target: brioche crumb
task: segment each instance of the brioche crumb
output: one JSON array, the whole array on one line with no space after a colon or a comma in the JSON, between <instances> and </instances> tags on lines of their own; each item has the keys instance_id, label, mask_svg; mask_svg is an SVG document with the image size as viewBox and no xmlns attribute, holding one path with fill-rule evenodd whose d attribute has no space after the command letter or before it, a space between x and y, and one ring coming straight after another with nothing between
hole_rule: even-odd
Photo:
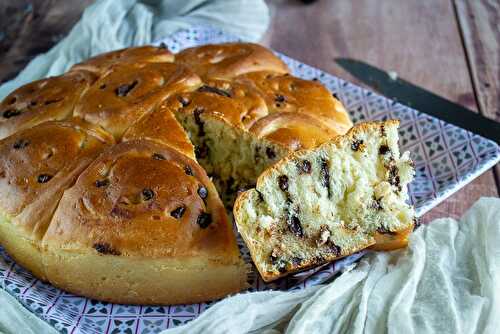
<instances>
[{"instance_id":1,"label":"brioche crumb","mask_svg":"<svg viewBox=\"0 0 500 334\"><path fill-rule=\"evenodd\" d=\"M413 177L413 165L407 152L400 156L398 145L397 121L363 123L353 128L347 135L339 137L315 149L295 152L265 171L258 179L256 189L252 189L240 195L235 205L234 214L239 232L247 243L254 261L264 280L269 281L290 273L348 255L375 244L376 233L396 234L400 231L406 231L412 226L415 214L413 208L406 203L408 196L406 187ZM304 173L299 167L302 161L310 161L310 173Z\"/></svg>"}]
</instances>

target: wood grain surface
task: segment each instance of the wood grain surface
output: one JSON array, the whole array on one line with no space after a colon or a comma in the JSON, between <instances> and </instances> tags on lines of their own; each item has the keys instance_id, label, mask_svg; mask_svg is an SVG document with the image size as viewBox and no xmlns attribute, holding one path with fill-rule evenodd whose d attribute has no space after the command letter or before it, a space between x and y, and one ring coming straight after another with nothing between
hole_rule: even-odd
<instances>
[{"instance_id":1,"label":"wood grain surface","mask_svg":"<svg viewBox=\"0 0 500 334\"><path fill-rule=\"evenodd\" d=\"M382 1L364 0L319 0L310 4L294 0L267 0L273 17L271 26L264 40L265 44L292 57L358 84L363 85L338 66L333 59L337 57L347 57L362 60L383 69L397 72L399 76L491 118L500 119L500 37L499 24L500 6L497 2L489 0L386 0ZM84 8L93 1L47 0L18 0L14 1L0 1L0 80L4 81L14 77L35 54L46 51L64 36L79 19ZM481 196L498 196L498 177L495 181L494 170L490 170L425 215L422 221L427 222L435 218L450 216L457 218Z\"/></svg>"},{"instance_id":2,"label":"wood grain surface","mask_svg":"<svg viewBox=\"0 0 500 334\"><path fill-rule=\"evenodd\" d=\"M360 85L365 86L336 64L334 58L345 57L362 60L387 71L395 71L401 77L475 111L478 109L467 61L466 55L454 9L453 2L446 0L411 1L389 0L380 1L362 0L337 0L333 1L321 0L309 5L304 5L297 1L269 1L273 15L272 25L266 37L266 43L273 48L295 58ZM425 223L439 217L460 217L480 196L499 196L493 171L491 169L425 215L422 220ZM497 37L495 46L499 46Z\"/></svg>"},{"instance_id":3,"label":"wood grain surface","mask_svg":"<svg viewBox=\"0 0 500 334\"><path fill-rule=\"evenodd\" d=\"M500 6L500 1L482 0L469 1L465 0L455 0L455 7L464 45L467 53L467 58L473 85L478 104L479 110L484 116L500 121ZM495 171L497 186L500 186L500 168L497 164Z\"/></svg>"}]
</instances>

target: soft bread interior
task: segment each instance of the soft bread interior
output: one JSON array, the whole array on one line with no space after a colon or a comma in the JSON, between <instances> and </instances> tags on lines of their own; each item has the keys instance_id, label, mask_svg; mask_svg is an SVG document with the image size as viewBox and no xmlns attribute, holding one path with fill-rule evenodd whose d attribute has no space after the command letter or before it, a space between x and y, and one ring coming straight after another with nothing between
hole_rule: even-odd
<instances>
[{"instance_id":1,"label":"soft bread interior","mask_svg":"<svg viewBox=\"0 0 500 334\"><path fill-rule=\"evenodd\" d=\"M413 225L414 209L406 203L408 196L406 187L413 177L412 163L407 152L400 156L398 145L397 120L383 123L367 123L356 126L346 136L340 136L316 149L293 153L264 172L258 179L256 188L242 194L236 202L234 213L239 230L248 245L256 266L266 280L272 280L286 273L303 269L316 264L347 255L374 244L376 233L393 233L410 229Z\"/></svg>"},{"instance_id":2,"label":"soft bread interior","mask_svg":"<svg viewBox=\"0 0 500 334\"><path fill-rule=\"evenodd\" d=\"M192 114L176 113L176 117L187 132L194 146L198 161L212 178L222 198L227 206L232 206L236 195L238 191L247 189L255 185L255 180L263 171L288 153L287 149L264 139L258 139L250 133L232 126L223 121L210 116L203 115L203 135L199 135L199 125Z\"/></svg>"}]
</instances>

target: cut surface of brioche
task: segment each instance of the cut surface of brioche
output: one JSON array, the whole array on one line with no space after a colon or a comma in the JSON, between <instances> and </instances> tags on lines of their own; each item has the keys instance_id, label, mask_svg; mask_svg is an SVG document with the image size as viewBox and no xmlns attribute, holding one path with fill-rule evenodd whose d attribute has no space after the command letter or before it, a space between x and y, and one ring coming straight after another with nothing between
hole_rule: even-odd
<instances>
[{"instance_id":1,"label":"cut surface of brioche","mask_svg":"<svg viewBox=\"0 0 500 334\"><path fill-rule=\"evenodd\" d=\"M147 140L131 140L119 144L104 153L81 174L74 186L65 192L43 239L45 270L49 282L68 291L109 301L146 304L167 304L183 302L193 302L212 299L241 290L246 284L246 267L238 252L232 228L215 188L199 165L194 161L171 147ZM105 284L109 289L96 289L99 283ZM203 285L203 278L212 280ZM109 269L95 272L96 268ZM78 274L71 274L78 267ZM175 292L182 286L184 290ZM94 271L94 277L88 277Z\"/></svg>"},{"instance_id":2,"label":"cut surface of brioche","mask_svg":"<svg viewBox=\"0 0 500 334\"><path fill-rule=\"evenodd\" d=\"M195 91L171 97L165 102L164 107L171 110L186 130L196 149L196 156L209 175L213 176L219 190L226 195L224 198L227 205L232 205L236 191L253 185L257 177L266 168L291 151L314 147L348 130L352 124L342 104L324 87L318 83L301 79L271 71L261 71L240 76L233 81L210 79Z\"/></svg>"},{"instance_id":3,"label":"cut surface of brioche","mask_svg":"<svg viewBox=\"0 0 500 334\"><path fill-rule=\"evenodd\" d=\"M406 187L413 177L413 168L407 152L400 156L398 145L397 121L361 123L351 129L346 135L340 136L313 149L294 152L268 169L258 178L256 187L239 195L234 207L234 216L240 233L248 246L255 264L265 281L271 281L287 274L342 257L375 244L377 234L407 233L413 227L414 211L406 202L408 198Z\"/></svg>"}]
</instances>

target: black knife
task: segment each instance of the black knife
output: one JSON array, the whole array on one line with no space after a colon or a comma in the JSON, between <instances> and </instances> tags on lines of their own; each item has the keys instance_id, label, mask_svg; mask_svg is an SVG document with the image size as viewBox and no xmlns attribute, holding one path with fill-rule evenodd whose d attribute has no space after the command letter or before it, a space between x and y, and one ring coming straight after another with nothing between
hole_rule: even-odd
<instances>
[{"instance_id":1,"label":"black knife","mask_svg":"<svg viewBox=\"0 0 500 334\"><path fill-rule=\"evenodd\" d=\"M489 119L466 108L402 79L398 78L393 78L386 72L362 61L346 58L336 58L335 62L359 80L373 88L382 94L396 101L422 112L492 140L500 145L500 123Z\"/></svg>"}]
</instances>

